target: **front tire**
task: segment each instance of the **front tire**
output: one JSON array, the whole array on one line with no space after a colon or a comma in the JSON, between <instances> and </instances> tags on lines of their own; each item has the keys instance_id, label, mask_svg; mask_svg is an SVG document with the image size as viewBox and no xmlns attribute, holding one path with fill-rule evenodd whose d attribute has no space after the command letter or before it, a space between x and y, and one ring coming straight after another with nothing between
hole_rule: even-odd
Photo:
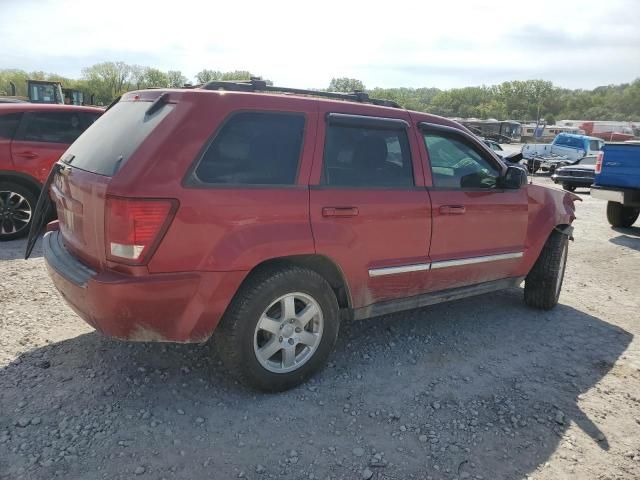
<instances>
[{"instance_id":1,"label":"front tire","mask_svg":"<svg viewBox=\"0 0 640 480\"><path fill-rule=\"evenodd\" d=\"M563 184L562 187L565 191L574 192L576 189L576 187L568 184Z\"/></svg>"},{"instance_id":2,"label":"front tire","mask_svg":"<svg viewBox=\"0 0 640 480\"><path fill-rule=\"evenodd\" d=\"M262 391L273 392L288 390L302 383L324 366L335 345L339 328L339 310L335 294L325 279L313 271L295 266L284 266L279 268L262 271L249 278L237 293L225 314L214 336L216 345L226 368L242 383Z\"/></svg>"},{"instance_id":3,"label":"front tire","mask_svg":"<svg viewBox=\"0 0 640 480\"><path fill-rule=\"evenodd\" d=\"M607 218L611 226L616 227L628 228L632 226L638 218L640 214L640 208L628 207L623 206L621 203L609 201L607 204Z\"/></svg>"},{"instance_id":4,"label":"front tire","mask_svg":"<svg viewBox=\"0 0 640 480\"><path fill-rule=\"evenodd\" d=\"M561 290L565 271L568 251L568 237L555 229L547 240L535 264L525 279L524 297L525 303L531 307L539 309L548 310L557 305Z\"/></svg>"},{"instance_id":5,"label":"front tire","mask_svg":"<svg viewBox=\"0 0 640 480\"><path fill-rule=\"evenodd\" d=\"M14 240L26 236L29 232L35 207L37 200L37 196L29 189L19 184L11 182L0 182L0 241Z\"/></svg>"}]
</instances>

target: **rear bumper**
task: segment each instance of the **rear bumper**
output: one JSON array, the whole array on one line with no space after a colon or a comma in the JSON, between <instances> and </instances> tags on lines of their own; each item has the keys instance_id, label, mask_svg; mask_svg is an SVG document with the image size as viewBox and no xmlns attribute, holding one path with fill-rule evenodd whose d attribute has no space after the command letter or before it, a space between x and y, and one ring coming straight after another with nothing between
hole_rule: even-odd
<instances>
[{"instance_id":1,"label":"rear bumper","mask_svg":"<svg viewBox=\"0 0 640 480\"><path fill-rule=\"evenodd\" d=\"M73 310L92 326L106 335L125 340L145 341L200 342L205 341L216 327L233 296L247 272L193 272L131 276L109 271L97 272L89 268L68 252L63 244L61 234L57 231L46 233L43 242L45 263L55 286Z\"/></svg>"},{"instance_id":2,"label":"rear bumper","mask_svg":"<svg viewBox=\"0 0 640 480\"><path fill-rule=\"evenodd\" d=\"M619 188L615 187L599 186L595 185L591 187L591 196L594 198L620 203L625 206L636 207L640 207L640 189Z\"/></svg>"}]
</instances>

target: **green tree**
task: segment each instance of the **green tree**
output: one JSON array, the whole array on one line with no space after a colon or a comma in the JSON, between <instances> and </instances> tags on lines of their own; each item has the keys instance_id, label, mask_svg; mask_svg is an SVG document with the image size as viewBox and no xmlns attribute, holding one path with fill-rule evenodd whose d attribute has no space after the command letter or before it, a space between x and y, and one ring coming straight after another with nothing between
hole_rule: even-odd
<instances>
[{"instance_id":1,"label":"green tree","mask_svg":"<svg viewBox=\"0 0 640 480\"><path fill-rule=\"evenodd\" d=\"M338 78L332 78L328 88L329 91L338 92L346 92L363 91L365 90L365 86L362 81L353 78L343 77Z\"/></svg>"},{"instance_id":2,"label":"green tree","mask_svg":"<svg viewBox=\"0 0 640 480\"><path fill-rule=\"evenodd\" d=\"M170 70L167 72L168 82L168 86L172 88L180 88L184 86L188 79L183 75L181 71Z\"/></svg>"},{"instance_id":3,"label":"green tree","mask_svg":"<svg viewBox=\"0 0 640 480\"><path fill-rule=\"evenodd\" d=\"M131 67L123 62L103 62L83 69L82 74L90 89L94 90L99 98L105 102L107 102L128 90L130 86L129 82L131 78Z\"/></svg>"},{"instance_id":4,"label":"green tree","mask_svg":"<svg viewBox=\"0 0 640 480\"><path fill-rule=\"evenodd\" d=\"M221 80L222 76L222 72L214 70L204 69L197 73L195 79L196 79L196 83L201 84L216 80Z\"/></svg>"},{"instance_id":5,"label":"green tree","mask_svg":"<svg viewBox=\"0 0 640 480\"><path fill-rule=\"evenodd\" d=\"M158 69L154 68L146 67L142 79L142 88L157 87L166 87L170 86L168 74Z\"/></svg>"}]
</instances>

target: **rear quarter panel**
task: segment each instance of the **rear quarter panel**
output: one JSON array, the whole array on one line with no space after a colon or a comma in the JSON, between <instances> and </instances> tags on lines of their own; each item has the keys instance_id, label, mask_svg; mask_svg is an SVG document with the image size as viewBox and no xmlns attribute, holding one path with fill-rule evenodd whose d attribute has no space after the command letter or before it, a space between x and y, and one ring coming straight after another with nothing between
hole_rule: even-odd
<instances>
[{"instance_id":1,"label":"rear quarter panel","mask_svg":"<svg viewBox=\"0 0 640 480\"><path fill-rule=\"evenodd\" d=\"M317 121L317 106L314 101L302 98L292 99L286 104L272 97L230 92L200 92L196 95L175 93L177 103L173 112L157 127L112 180L108 193L114 195L165 198L176 198L179 202L179 208L172 223L148 265L149 272L206 271L248 271L263 261L282 256L315 253L309 218L309 192L308 187ZM290 186L240 186L214 185L199 187L185 186L183 181L205 145L229 115L239 111L255 111L304 112L306 119L297 183Z\"/></svg>"}]
</instances>

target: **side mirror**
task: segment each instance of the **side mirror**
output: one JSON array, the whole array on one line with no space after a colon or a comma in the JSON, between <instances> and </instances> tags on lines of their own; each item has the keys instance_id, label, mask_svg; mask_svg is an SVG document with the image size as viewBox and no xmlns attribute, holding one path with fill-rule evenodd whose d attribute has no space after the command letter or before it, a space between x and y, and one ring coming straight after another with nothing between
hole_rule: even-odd
<instances>
[{"instance_id":1,"label":"side mirror","mask_svg":"<svg viewBox=\"0 0 640 480\"><path fill-rule=\"evenodd\" d=\"M527 184L527 172L525 167L520 165L517 166L513 165L508 165L506 173L501 179L500 186L506 189L518 189L522 186Z\"/></svg>"}]
</instances>

